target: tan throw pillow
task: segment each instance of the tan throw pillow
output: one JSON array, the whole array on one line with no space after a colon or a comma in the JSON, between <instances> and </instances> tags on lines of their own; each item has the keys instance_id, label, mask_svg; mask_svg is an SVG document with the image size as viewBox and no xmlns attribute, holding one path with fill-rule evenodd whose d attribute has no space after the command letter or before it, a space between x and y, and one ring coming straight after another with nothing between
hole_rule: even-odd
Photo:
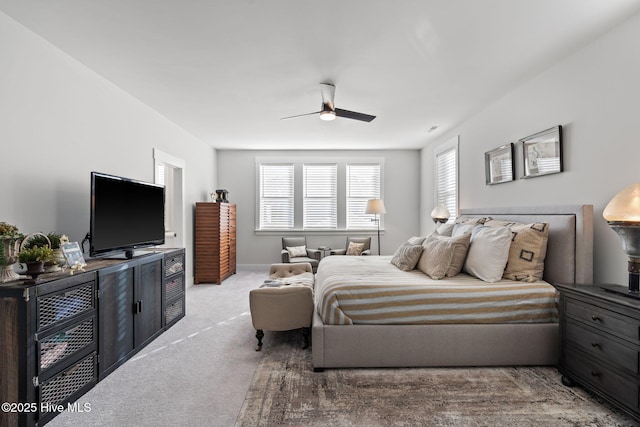
<instances>
[{"instance_id":1,"label":"tan throw pillow","mask_svg":"<svg viewBox=\"0 0 640 427\"><path fill-rule=\"evenodd\" d=\"M470 243L470 235L469 233L454 237L441 236L435 233L427 237L423 245L423 251L417 265L417 268L432 278L438 280L447 277L452 277L458 275L462 269Z\"/></svg>"},{"instance_id":2,"label":"tan throw pillow","mask_svg":"<svg viewBox=\"0 0 640 427\"><path fill-rule=\"evenodd\" d=\"M499 226L503 227L506 226L510 227L513 234L508 260L503 276L506 279L530 282L534 282L542 279L544 271L544 262L546 255L549 227L549 223L535 223L525 224L495 220L490 220L485 225L492 227Z\"/></svg>"},{"instance_id":3,"label":"tan throw pillow","mask_svg":"<svg viewBox=\"0 0 640 427\"><path fill-rule=\"evenodd\" d=\"M408 243L403 243L395 252L391 260L392 264L401 270L405 271L409 271L414 269L418 261L423 250L422 245L412 245Z\"/></svg>"},{"instance_id":4,"label":"tan throw pillow","mask_svg":"<svg viewBox=\"0 0 640 427\"><path fill-rule=\"evenodd\" d=\"M297 246L295 247L286 247L286 248L289 253L291 258L302 257L307 257L306 246Z\"/></svg>"},{"instance_id":5,"label":"tan throw pillow","mask_svg":"<svg viewBox=\"0 0 640 427\"><path fill-rule=\"evenodd\" d=\"M358 256L361 255L365 245L366 244L362 243L349 242L349 245L346 252L346 255Z\"/></svg>"}]
</instances>

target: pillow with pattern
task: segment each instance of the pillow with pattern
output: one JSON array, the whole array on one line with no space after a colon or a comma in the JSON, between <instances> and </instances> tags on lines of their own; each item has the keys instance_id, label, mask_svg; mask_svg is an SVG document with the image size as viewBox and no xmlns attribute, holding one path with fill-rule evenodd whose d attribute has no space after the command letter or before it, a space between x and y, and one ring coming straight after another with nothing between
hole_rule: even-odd
<instances>
[{"instance_id":1,"label":"pillow with pattern","mask_svg":"<svg viewBox=\"0 0 640 427\"><path fill-rule=\"evenodd\" d=\"M365 244L361 243L349 242L349 245L346 252L346 255L357 256L361 255L364 249Z\"/></svg>"},{"instance_id":2,"label":"pillow with pattern","mask_svg":"<svg viewBox=\"0 0 640 427\"><path fill-rule=\"evenodd\" d=\"M543 222L526 224L496 220L490 220L485 223L486 226L493 227L510 227L512 234L512 239L507 264L503 276L506 279L519 281L534 282L542 279L544 271L544 261L546 256L549 228L549 224Z\"/></svg>"},{"instance_id":3,"label":"pillow with pattern","mask_svg":"<svg viewBox=\"0 0 640 427\"><path fill-rule=\"evenodd\" d=\"M306 246L297 246L295 247L286 247L286 249L289 253L291 258L302 257L307 257Z\"/></svg>"}]
</instances>

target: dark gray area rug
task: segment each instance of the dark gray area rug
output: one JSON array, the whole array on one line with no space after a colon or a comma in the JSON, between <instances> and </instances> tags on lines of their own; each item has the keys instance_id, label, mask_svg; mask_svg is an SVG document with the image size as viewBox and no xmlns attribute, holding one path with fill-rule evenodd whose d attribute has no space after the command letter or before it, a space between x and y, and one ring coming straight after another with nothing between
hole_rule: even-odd
<instances>
[{"instance_id":1,"label":"dark gray area rug","mask_svg":"<svg viewBox=\"0 0 640 427\"><path fill-rule=\"evenodd\" d=\"M237 426L497 426L632 426L639 425L630 418L608 406L578 387L569 388L561 385L559 372L553 367L457 368L351 369L328 369L323 372L313 372L310 350L302 350L300 331L266 333L263 358L259 364L239 415Z\"/></svg>"}]
</instances>

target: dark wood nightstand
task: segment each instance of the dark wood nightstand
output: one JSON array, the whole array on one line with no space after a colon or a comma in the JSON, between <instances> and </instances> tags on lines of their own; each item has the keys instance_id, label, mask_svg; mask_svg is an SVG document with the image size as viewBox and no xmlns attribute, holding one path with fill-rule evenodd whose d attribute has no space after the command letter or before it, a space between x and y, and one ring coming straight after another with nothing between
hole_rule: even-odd
<instances>
[{"instance_id":1,"label":"dark wood nightstand","mask_svg":"<svg viewBox=\"0 0 640 427\"><path fill-rule=\"evenodd\" d=\"M560 324L562 340L562 355L559 370L563 374L562 383L568 386L577 384L591 391L640 420L640 301L606 291L601 287L610 285L571 285L555 284L560 293Z\"/></svg>"}]
</instances>

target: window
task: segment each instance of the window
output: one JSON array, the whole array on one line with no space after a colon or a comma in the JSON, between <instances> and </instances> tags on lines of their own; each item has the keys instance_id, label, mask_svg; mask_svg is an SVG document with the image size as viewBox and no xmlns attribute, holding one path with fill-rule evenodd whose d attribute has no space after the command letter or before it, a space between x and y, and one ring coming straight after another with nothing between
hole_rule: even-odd
<instances>
[{"instance_id":1,"label":"window","mask_svg":"<svg viewBox=\"0 0 640 427\"><path fill-rule=\"evenodd\" d=\"M435 153L435 202L436 206L441 204L445 206L451 214L450 221L453 221L457 215L458 209L458 136L452 140L436 148Z\"/></svg>"},{"instance_id":2,"label":"window","mask_svg":"<svg viewBox=\"0 0 640 427\"><path fill-rule=\"evenodd\" d=\"M304 173L303 206L303 229L337 229L337 164L305 164L303 168Z\"/></svg>"},{"instance_id":3,"label":"window","mask_svg":"<svg viewBox=\"0 0 640 427\"><path fill-rule=\"evenodd\" d=\"M259 194L260 200L260 223L259 225L260 229L290 229L294 227L294 164L260 164L260 190Z\"/></svg>"},{"instance_id":4,"label":"window","mask_svg":"<svg viewBox=\"0 0 640 427\"><path fill-rule=\"evenodd\" d=\"M256 162L256 231L301 231L372 230L376 228L376 223L372 221L375 216L364 214L368 199L379 198L383 195L383 179L384 159L373 157L354 160L331 158L294 158L291 162L280 158L257 157Z\"/></svg>"},{"instance_id":5,"label":"window","mask_svg":"<svg viewBox=\"0 0 640 427\"><path fill-rule=\"evenodd\" d=\"M346 164L347 175L346 182L347 187L346 204L346 223L347 229L371 229L372 219L376 216L364 214L368 199L380 198L380 164Z\"/></svg>"}]
</instances>

